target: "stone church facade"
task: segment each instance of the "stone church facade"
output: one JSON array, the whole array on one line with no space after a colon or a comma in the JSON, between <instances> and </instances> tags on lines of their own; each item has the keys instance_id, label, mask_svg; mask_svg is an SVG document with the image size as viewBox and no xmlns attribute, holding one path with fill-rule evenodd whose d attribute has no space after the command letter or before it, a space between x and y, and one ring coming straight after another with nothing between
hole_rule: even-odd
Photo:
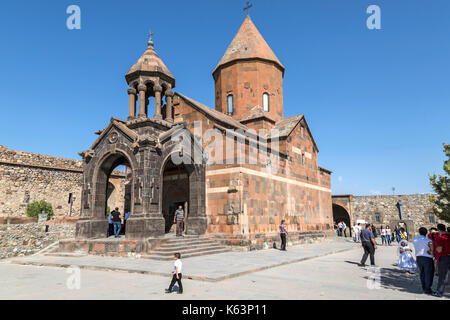
<instances>
[{"instance_id":1,"label":"stone church facade","mask_svg":"<svg viewBox=\"0 0 450 320\"><path fill-rule=\"evenodd\" d=\"M181 204L187 213L186 234L216 236L231 245L266 244L278 237L278 225L282 219L286 220L292 240L321 237L331 234L333 218L330 179L330 171L318 166L318 148L303 114L285 118L283 110L283 80L285 69L256 28L248 15L213 73L215 84L215 110L174 90L175 78L157 54L151 37L144 53L126 74L129 99L129 117L125 120L112 118L107 127L97 132L99 136L89 149L80 153L84 160L80 219L77 225L77 239L104 238L108 223L105 214L107 184L111 173L119 165L126 166L125 210L132 213L127 223L126 237L131 240L162 236L170 230L174 209Z\"/></svg>"}]
</instances>

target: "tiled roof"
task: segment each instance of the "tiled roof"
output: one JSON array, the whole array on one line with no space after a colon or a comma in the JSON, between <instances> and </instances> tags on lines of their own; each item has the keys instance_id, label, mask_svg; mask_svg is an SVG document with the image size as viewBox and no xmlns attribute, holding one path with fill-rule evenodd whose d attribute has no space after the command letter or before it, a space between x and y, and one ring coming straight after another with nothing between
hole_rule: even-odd
<instances>
[{"instance_id":1,"label":"tiled roof","mask_svg":"<svg viewBox=\"0 0 450 320\"><path fill-rule=\"evenodd\" d=\"M273 129L275 129L279 130L279 137L285 137L289 135L301 119L303 119L304 115L302 114L286 118L282 120L277 123L276 124Z\"/></svg>"},{"instance_id":2,"label":"tiled roof","mask_svg":"<svg viewBox=\"0 0 450 320\"><path fill-rule=\"evenodd\" d=\"M277 64L284 70L284 67L275 55L251 20L248 15L245 19L238 32L229 46L224 55L216 67L214 72L221 66L234 60L258 58L275 62Z\"/></svg>"},{"instance_id":3,"label":"tiled roof","mask_svg":"<svg viewBox=\"0 0 450 320\"><path fill-rule=\"evenodd\" d=\"M168 76L173 79L175 79L171 73L165 65L154 49L153 42L150 40L148 43L148 47L144 53L126 74L127 76L135 72L140 71L147 71L160 72Z\"/></svg>"},{"instance_id":4,"label":"tiled roof","mask_svg":"<svg viewBox=\"0 0 450 320\"><path fill-rule=\"evenodd\" d=\"M217 111L207 106L196 101L181 94L177 92L174 94L177 95L195 107L218 121L226 124L235 128L243 129L244 130L249 130L246 126L242 124L238 121L227 115Z\"/></svg>"},{"instance_id":5,"label":"tiled roof","mask_svg":"<svg viewBox=\"0 0 450 320\"><path fill-rule=\"evenodd\" d=\"M242 123L248 122L255 119L263 118L263 117L269 120L274 123L277 122L272 118L271 118L269 114L266 112L264 112L263 108L259 106L256 106L251 109L249 114L245 117L240 120L241 124Z\"/></svg>"}]
</instances>

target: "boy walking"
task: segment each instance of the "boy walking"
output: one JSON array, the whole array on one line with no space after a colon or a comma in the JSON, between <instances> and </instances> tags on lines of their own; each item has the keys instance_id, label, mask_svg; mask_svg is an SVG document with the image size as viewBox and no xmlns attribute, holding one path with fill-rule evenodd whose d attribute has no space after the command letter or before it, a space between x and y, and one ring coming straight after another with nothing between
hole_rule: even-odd
<instances>
[{"instance_id":1,"label":"boy walking","mask_svg":"<svg viewBox=\"0 0 450 320\"><path fill-rule=\"evenodd\" d=\"M174 271L170 273L174 274L173 275L172 280L170 284L168 289L165 290L166 293L171 293L175 282L177 282L179 289L177 293L182 295L183 291L183 288L181 280L182 278L182 269L181 254L179 253L175 253L174 256L174 261L175 259L174 266Z\"/></svg>"}]
</instances>

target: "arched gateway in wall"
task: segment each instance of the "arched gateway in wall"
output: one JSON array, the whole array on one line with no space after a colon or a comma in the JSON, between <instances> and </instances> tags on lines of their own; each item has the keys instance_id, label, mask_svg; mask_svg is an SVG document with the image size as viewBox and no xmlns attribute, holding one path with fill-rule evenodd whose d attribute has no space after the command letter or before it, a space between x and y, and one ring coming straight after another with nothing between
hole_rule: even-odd
<instances>
[{"instance_id":1,"label":"arched gateway in wall","mask_svg":"<svg viewBox=\"0 0 450 320\"><path fill-rule=\"evenodd\" d=\"M113 119L89 150L81 153L85 161L82 200L82 210L76 233L77 238L105 238L108 227L108 222L105 214L107 203L107 191L108 179L115 167L119 165L125 165L131 172L129 193L131 217L127 220L126 237L130 239L139 239L163 235L168 232L167 203L176 204L182 201L188 214L186 224L186 234L199 235L204 234L206 230L205 195L205 163L194 163L194 152L202 152L201 148L195 141L183 123L172 125L163 120L148 119L143 123L136 122L136 131L130 128L122 121ZM168 182L163 179L178 171L182 172L186 181L186 192L176 193L167 188Z\"/></svg>"}]
</instances>

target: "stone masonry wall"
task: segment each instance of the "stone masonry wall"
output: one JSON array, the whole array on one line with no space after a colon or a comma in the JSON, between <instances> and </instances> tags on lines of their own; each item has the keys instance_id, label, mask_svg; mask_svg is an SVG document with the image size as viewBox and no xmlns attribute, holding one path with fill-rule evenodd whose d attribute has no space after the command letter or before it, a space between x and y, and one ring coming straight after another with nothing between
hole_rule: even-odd
<instances>
[{"instance_id":1,"label":"stone masonry wall","mask_svg":"<svg viewBox=\"0 0 450 320\"><path fill-rule=\"evenodd\" d=\"M31 223L29 224L0 225L0 259L10 258L10 257L30 255L38 252L58 240L65 239L74 238L75 234L75 224L67 225L48 225L48 232L45 232L45 224L41 223Z\"/></svg>"},{"instance_id":2,"label":"stone masonry wall","mask_svg":"<svg viewBox=\"0 0 450 320\"><path fill-rule=\"evenodd\" d=\"M429 227L434 226L438 223L444 223L434 216L434 222L430 218L429 213L432 213L432 205L429 200L429 194L414 194L408 195L391 196L387 195L379 196L353 196L353 200L351 205L352 217L352 223L361 219L379 226L388 224L392 228L394 222L399 220L399 214L396 205L400 199L402 202L402 211L404 220L414 220L414 228L417 229L422 226ZM376 220L376 214L380 215L379 221Z\"/></svg>"},{"instance_id":3,"label":"stone masonry wall","mask_svg":"<svg viewBox=\"0 0 450 320\"><path fill-rule=\"evenodd\" d=\"M4 146L0 146L0 217L18 217L25 216L26 205L36 200L45 200L52 204L55 216L65 216L69 214L69 202L68 204L69 193L73 193L75 199L72 208L72 215L79 215L80 209L83 172L83 162L80 160L69 159L14 150L9 149ZM120 179L120 177L113 177L113 179ZM124 192L119 189L118 192Z\"/></svg>"}]
</instances>

